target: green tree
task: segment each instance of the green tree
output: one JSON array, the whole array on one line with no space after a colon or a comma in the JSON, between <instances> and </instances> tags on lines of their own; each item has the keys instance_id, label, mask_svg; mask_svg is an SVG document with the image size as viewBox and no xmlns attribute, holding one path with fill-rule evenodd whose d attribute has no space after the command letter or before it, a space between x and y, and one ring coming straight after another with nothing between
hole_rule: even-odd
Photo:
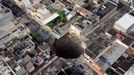
<instances>
[{"instance_id":1,"label":"green tree","mask_svg":"<svg viewBox=\"0 0 134 75\"><path fill-rule=\"evenodd\" d=\"M116 72L115 72L112 68L108 68L106 71L107 75L120 75Z\"/></svg>"},{"instance_id":2,"label":"green tree","mask_svg":"<svg viewBox=\"0 0 134 75\"><path fill-rule=\"evenodd\" d=\"M34 40L38 42L39 43L41 43L43 40L44 39L35 32L31 32L30 34L33 39Z\"/></svg>"}]
</instances>

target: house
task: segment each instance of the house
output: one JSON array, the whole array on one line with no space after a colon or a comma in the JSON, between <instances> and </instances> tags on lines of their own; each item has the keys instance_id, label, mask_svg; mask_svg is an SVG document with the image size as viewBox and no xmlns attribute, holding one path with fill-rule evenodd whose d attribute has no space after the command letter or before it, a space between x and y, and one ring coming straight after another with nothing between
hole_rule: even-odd
<instances>
[{"instance_id":1,"label":"house","mask_svg":"<svg viewBox=\"0 0 134 75\"><path fill-rule=\"evenodd\" d=\"M16 75L23 75L27 73L27 72L25 68L20 66L19 64L15 69L15 71Z\"/></svg>"},{"instance_id":2,"label":"house","mask_svg":"<svg viewBox=\"0 0 134 75\"><path fill-rule=\"evenodd\" d=\"M38 65L42 65L40 64L44 63L43 57L42 59L40 56L37 56L36 58Z\"/></svg>"},{"instance_id":3,"label":"house","mask_svg":"<svg viewBox=\"0 0 134 75\"><path fill-rule=\"evenodd\" d=\"M28 62L25 66L27 71L30 73L34 70L35 70L35 68L32 62Z\"/></svg>"},{"instance_id":4,"label":"house","mask_svg":"<svg viewBox=\"0 0 134 75\"><path fill-rule=\"evenodd\" d=\"M32 58L28 55L26 55L23 59L24 64L25 63L28 63Z\"/></svg>"},{"instance_id":5,"label":"house","mask_svg":"<svg viewBox=\"0 0 134 75\"><path fill-rule=\"evenodd\" d=\"M38 46L39 49L43 52L49 51L50 49L49 45L44 43L44 44Z\"/></svg>"}]
</instances>

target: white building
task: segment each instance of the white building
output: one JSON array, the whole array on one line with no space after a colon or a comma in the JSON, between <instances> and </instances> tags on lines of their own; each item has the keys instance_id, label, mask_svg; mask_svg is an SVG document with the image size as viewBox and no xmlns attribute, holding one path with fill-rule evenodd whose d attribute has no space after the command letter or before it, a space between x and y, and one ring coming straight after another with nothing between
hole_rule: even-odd
<instances>
[{"instance_id":1,"label":"white building","mask_svg":"<svg viewBox=\"0 0 134 75\"><path fill-rule=\"evenodd\" d=\"M126 33L127 30L133 25L134 25L134 16L130 15L132 14L127 13L117 21L115 23L114 28L124 33Z\"/></svg>"},{"instance_id":2,"label":"white building","mask_svg":"<svg viewBox=\"0 0 134 75\"><path fill-rule=\"evenodd\" d=\"M29 7L33 4L39 3L41 0L13 0L19 5L25 7Z\"/></svg>"}]
</instances>

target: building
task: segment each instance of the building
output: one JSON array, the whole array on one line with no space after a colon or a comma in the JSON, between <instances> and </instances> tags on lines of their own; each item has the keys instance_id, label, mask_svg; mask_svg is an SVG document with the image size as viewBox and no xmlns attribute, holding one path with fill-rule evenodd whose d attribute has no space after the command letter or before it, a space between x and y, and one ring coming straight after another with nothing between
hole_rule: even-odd
<instances>
[{"instance_id":1,"label":"building","mask_svg":"<svg viewBox=\"0 0 134 75\"><path fill-rule=\"evenodd\" d=\"M15 40L12 41L14 42L8 43L8 45L6 49L8 51L4 51L3 54L5 54L6 59L7 58L6 62L16 75L33 75L43 70L40 69L43 69L50 65L51 63L57 59L57 57L52 53L49 52L51 51L49 46L46 44L45 43L42 47L40 45L38 49L39 49L41 50L37 50L35 49L35 45L31 40L31 38L27 37L24 38ZM45 45L45 48L44 46Z\"/></svg>"},{"instance_id":2,"label":"building","mask_svg":"<svg viewBox=\"0 0 134 75\"><path fill-rule=\"evenodd\" d=\"M1 4L0 5L0 26L5 24L13 20L14 18L13 14L12 14L11 10Z\"/></svg>"},{"instance_id":3,"label":"building","mask_svg":"<svg viewBox=\"0 0 134 75\"><path fill-rule=\"evenodd\" d=\"M15 3L27 13L31 19L35 20L41 27L41 28L46 30L50 32L50 34L51 34L58 39L59 38L60 38L62 34L58 33L54 28L53 30L53 27L48 26L48 22L49 23L54 20L58 18L59 17L59 13L58 15L57 11L63 11L65 9L65 5L58 1L57 1L54 3L48 6L47 6L44 4L39 1L41 0L35 1L37 0L31 0L34 1L35 2L29 3L30 2L30 0L28 0L28 3L26 4L30 3L28 4L31 4L26 6L29 6L27 7L26 8L22 1L16 0L14 0L14 4ZM54 23L56 25L51 25L53 26L58 25Z\"/></svg>"},{"instance_id":4,"label":"building","mask_svg":"<svg viewBox=\"0 0 134 75\"><path fill-rule=\"evenodd\" d=\"M24 7L29 7L34 4L38 3L42 0L14 0L14 2L15 2L21 6Z\"/></svg>"},{"instance_id":5,"label":"building","mask_svg":"<svg viewBox=\"0 0 134 75\"><path fill-rule=\"evenodd\" d=\"M43 52L50 51L50 46L49 45L44 43L44 44L38 46L39 50Z\"/></svg>"},{"instance_id":6,"label":"building","mask_svg":"<svg viewBox=\"0 0 134 75\"><path fill-rule=\"evenodd\" d=\"M102 2L104 3L97 5L99 4L91 3L89 4L82 7L83 6L75 5L77 7L77 11L78 13L86 18L94 24L95 23L96 24L97 23L105 20L111 16L115 13L117 9L117 5L114 3L110 1L105 1L107 2Z\"/></svg>"},{"instance_id":7,"label":"building","mask_svg":"<svg viewBox=\"0 0 134 75\"><path fill-rule=\"evenodd\" d=\"M130 15L132 14L127 13L117 21L115 23L114 28L122 32L126 33L127 29L133 25L134 23L134 16Z\"/></svg>"},{"instance_id":8,"label":"building","mask_svg":"<svg viewBox=\"0 0 134 75\"><path fill-rule=\"evenodd\" d=\"M27 74L27 72L25 68L19 65L15 68L15 71L16 75L22 75Z\"/></svg>"},{"instance_id":9,"label":"building","mask_svg":"<svg viewBox=\"0 0 134 75\"><path fill-rule=\"evenodd\" d=\"M15 75L15 74L11 68L6 64L4 60L0 57L0 74L3 75Z\"/></svg>"},{"instance_id":10,"label":"building","mask_svg":"<svg viewBox=\"0 0 134 75\"><path fill-rule=\"evenodd\" d=\"M35 70L35 68L32 62L28 62L25 66L27 71L30 73L34 70Z\"/></svg>"},{"instance_id":11,"label":"building","mask_svg":"<svg viewBox=\"0 0 134 75\"><path fill-rule=\"evenodd\" d=\"M109 1L105 1L107 2L104 2L101 4L102 3L98 4L91 4L87 6L85 6L85 8L93 13L98 16L100 21L104 21L105 20L114 14L117 10L117 4L114 4L116 3Z\"/></svg>"},{"instance_id":12,"label":"building","mask_svg":"<svg viewBox=\"0 0 134 75\"><path fill-rule=\"evenodd\" d=\"M14 18L14 17L10 9L7 8L1 4L0 5L0 35L1 33L0 40L0 48L2 48L6 47L6 43L7 44L12 41L12 40L16 38L20 39L26 36L30 33L29 29L22 24L23 23L17 23L19 22L15 19Z\"/></svg>"},{"instance_id":13,"label":"building","mask_svg":"<svg viewBox=\"0 0 134 75\"><path fill-rule=\"evenodd\" d=\"M133 75L134 73L134 66L133 64L130 68L124 75Z\"/></svg>"},{"instance_id":14,"label":"building","mask_svg":"<svg viewBox=\"0 0 134 75\"><path fill-rule=\"evenodd\" d=\"M131 7L132 5L132 9L134 5L134 1L132 0L122 0L119 2L121 2L126 5L129 5Z\"/></svg>"},{"instance_id":15,"label":"building","mask_svg":"<svg viewBox=\"0 0 134 75\"><path fill-rule=\"evenodd\" d=\"M24 25L20 23L16 24L13 22L7 22L7 23L1 26L0 27L0 35L1 33L0 40L0 46L4 46L2 47L6 46L6 44L16 38L20 39L26 36L30 33L29 29L24 26Z\"/></svg>"},{"instance_id":16,"label":"building","mask_svg":"<svg viewBox=\"0 0 134 75\"><path fill-rule=\"evenodd\" d=\"M77 10L78 14L79 12L80 14L88 19L90 19L92 17L93 13L86 9L77 5L76 5L78 9Z\"/></svg>"},{"instance_id":17,"label":"building","mask_svg":"<svg viewBox=\"0 0 134 75\"><path fill-rule=\"evenodd\" d=\"M100 21L106 20L106 19L114 14L117 10L117 5L114 3L110 1L107 2L99 8L97 12L94 12L100 17Z\"/></svg>"},{"instance_id":18,"label":"building","mask_svg":"<svg viewBox=\"0 0 134 75\"><path fill-rule=\"evenodd\" d=\"M76 18L76 21L74 23L70 24L75 27L80 33L80 35L84 36L88 35L86 34L91 31L93 27L94 29L95 25L93 24L92 23L92 22L86 19L82 16L78 15Z\"/></svg>"},{"instance_id":19,"label":"building","mask_svg":"<svg viewBox=\"0 0 134 75\"><path fill-rule=\"evenodd\" d=\"M98 16L91 11L83 7L81 7L78 5L76 5L77 11L79 14L89 20L90 22L95 23L99 21L99 16Z\"/></svg>"},{"instance_id":20,"label":"building","mask_svg":"<svg viewBox=\"0 0 134 75\"><path fill-rule=\"evenodd\" d=\"M133 43L133 38L125 35L126 34L121 33L114 29L111 29L107 32L106 32L109 36L109 33L111 37L112 35L112 37L117 39L121 41L125 44L129 46Z\"/></svg>"},{"instance_id":21,"label":"building","mask_svg":"<svg viewBox=\"0 0 134 75\"><path fill-rule=\"evenodd\" d=\"M28 63L32 58L28 55L26 55L23 59L24 64L25 63Z\"/></svg>"},{"instance_id":22,"label":"building","mask_svg":"<svg viewBox=\"0 0 134 75\"><path fill-rule=\"evenodd\" d=\"M66 7L64 4L59 1L55 1L55 2L48 6L47 8L52 12L56 10L61 10L61 11L65 9Z\"/></svg>"},{"instance_id":23,"label":"building","mask_svg":"<svg viewBox=\"0 0 134 75\"><path fill-rule=\"evenodd\" d=\"M96 57L93 63L93 66L98 70L103 73L113 64L115 63L113 62L117 62L116 61L128 48L128 46L121 42L122 41L116 40L111 44L113 45L108 46L104 51L97 56L97 59ZM97 68L95 67L98 66Z\"/></svg>"},{"instance_id":24,"label":"building","mask_svg":"<svg viewBox=\"0 0 134 75\"><path fill-rule=\"evenodd\" d=\"M128 71L129 71L130 67L134 64L134 49L131 47L129 47L116 61L111 67L117 71L119 73L123 75Z\"/></svg>"},{"instance_id":25,"label":"building","mask_svg":"<svg viewBox=\"0 0 134 75\"><path fill-rule=\"evenodd\" d=\"M115 22L114 27L116 30L120 31L125 34L129 34L129 35L133 36L134 22L134 16L132 14L128 13L127 13L117 21Z\"/></svg>"},{"instance_id":26,"label":"building","mask_svg":"<svg viewBox=\"0 0 134 75\"><path fill-rule=\"evenodd\" d=\"M29 30L22 24L18 24L16 25L12 22L10 22L2 26L0 26L1 31L0 32L1 33L0 40L0 44L3 45L9 42L15 38L20 38L24 37L29 34Z\"/></svg>"},{"instance_id":27,"label":"building","mask_svg":"<svg viewBox=\"0 0 134 75\"><path fill-rule=\"evenodd\" d=\"M87 38L89 41L88 40L89 43L87 47L88 47L85 51L88 56L92 58L93 61L100 53L102 53L105 49L106 48L111 45L114 40L114 39L111 38L105 34L100 35L95 34L92 34L92 36L87 36ZM96 35L97 35L97 37L95 40ZM95 41L97 42L94 42Z\"/></svg>"}]
</instances>

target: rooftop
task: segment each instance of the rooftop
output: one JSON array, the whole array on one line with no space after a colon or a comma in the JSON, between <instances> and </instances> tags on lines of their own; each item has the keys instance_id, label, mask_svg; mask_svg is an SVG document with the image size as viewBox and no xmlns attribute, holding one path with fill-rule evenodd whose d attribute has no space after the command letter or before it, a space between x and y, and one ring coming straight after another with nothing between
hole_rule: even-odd
<instances>
[{"instance_id":1,"label":"rooftop","mask_svg":"<svg viewBox=\"0 0 134 75\"><path fill-rule=\"evenodd\" d=\"M95 23L99 20L99 16L95 14L93 14L95 13L83 7L76 5L77 11L79 14L89 20L90 22Z\"/></svg>"},{"instance_id":2,"label":"rooftop","mask_svg":"<svg viewBox=\"0 0 134 75\"><path fill-rule=\"evenodd\" d=\"M124 74L134 63L134 49L130 47L131 48L129 48L125 51L126 52L122 54L122 55L112 66L115 70L122 74Z\"/></svg>"},{"instance_id":3,"label":"rooftop","mask_svg":"<svg viewBox=\"0 0 134 75\"><path fill-rule=\"evenodd\" d=\"M97 6L94 4L95 5L91 4L85 7L87 9L93 13L94 13L101 18L105 16L107 14L112 10L118 6L114 3L110 1L109 1L104 4L100 6Z\"/></svg>"},{"instance_id":4,"label":"rooftop","mask_svg":"<svg viewBox=\"0 0 134 75\"><path fill-rule=\"evenodd\" d=\"M113 38L119 39L121 41L125 44L129 46L130 45L133 43L133 38L132 38L121 33L113 29L112 29L108 31L109 34L113 36Z\"/></svg>"},{"instance_id":5,"label":"rooftop","mask_svg":"<svg viewBox=\"0 0 134 75\"><path fill-rule=\"evenodd\" d=\"M10 12L12 11L1 4L0 5L0 19L4 14L8 14L6 13Z\"/></svg>"},{"instance_id":6,"label":"rooftop","mask_svg":"<svg viewBox=\"0 0 134 75\"><path fill-rule=\"evenodd\" d=\"M28 30L23 24L19 23L20 24L16 24L13 22L9 22L4 25L0 26L0 35L1 33L0 40L0 44L3 45L7 44L9 42L15 38L21 39L20 38L24 37L29 34L30 30L29 32L29 28Z\"/></svg>"},{"instance_id":7,"label":"rooftop","mask_svg":"<svg viewBox=\"0 0 134 75\"><path fill-rule=\"evenodd\" d=\"M127 13L117 21L115 23L114 28L115 28L120 31L125 32L126 32L127 28L128 30L133 24L134 26L134 16L133 16L128 13Z\"/></svg>"},{"instance_id":8,"label":"rooftop","mask_svg":"<svg viewBox=\"0 0 134 75\"><path fill-rule=\"evenodd\" d=\"M17 1L21 2L21 4L25 6L26 7L27 7L33 4L39 3L41 0L14 0Z\"/></svg>"},{"instance_id":9,"label":"rooftop","mask_svg":"<svg viewBox=\"0 0 134 75\"><path fill-rule=\"evenodd\" d=\"M105 71L107 69L123 54L127 49L129 47L120 41L119 40L115 40L112 45L106 48L103 53L100 54L96 60L95 58L95 61L100 68L101 66L101 69Z\"/></svg>"},{"instance_id":10,"label":"rooftop","mask_svg":"<svg viewBox=\"0 0 134 75\"><path fill-rule=\"evenodd\" d=\"M50 49L50 46L47 44L41 44L43 45L39 45L38 47L41 51L45 52Z\"/></svg>"},{"instance_id":11,"label":"rooftop","mask_svg":"<svg viewBox=\"0 0 134 75\"><path fill-rule=\"evenodd\" d=\"M93 59L95 59L100 53L104 51L104 49L111 45L113 41L114 40L108 37L108 36L104 34L104 35L98 37L95 41L96 42L91 43L87 49L86 51L87 55L88 55ZM89 41L90 43L90 40Z\"/></svg>"},{"instance_id":12,"label":"rooftop","mask_svg":"<svg viewBox=\"0 0 134 75\"><path fill-rule=\"evenodd\" d=\"M28 62L25 66L28 72L29 71L30 72L34 70L33 68L34 66L32 62ZM31 69L32 69L32 70L31 71Z\"/></svg>"},{"instance_id":13,"label":"rooftop","mask_svg":"<svg viewBox=\"0 0 134 75\"><path fill-rule=\"evenodd\" d=\"M56 2L48 6L47 8L51 10L49 11L54 11L58 10L62 11L66 6L62 3L60 1L56 1Z\"/></svg>"},{"instance_id":14,"label":"rooftop","mask_svg":"<svg viewBox=\"0 0 134 75\"><path fill-rule=\"evenodd\" d=\"M14 22L10 22L2 26L0 26L0 35L1 33L0 39L6 36L7 35L12 34L13 31L17 29L17 26L16 28L15 24L12 23Z\"/></svg>"},{"instance_id":15,"label":"rooftop","mask_svg":"<svg viewBox=\"0 0 134 75\"><path fill-rule=\"evenodd\" d=\"M77 12L81 13L80 14L88 19L90 19L92 17L93 13L88 10L84 8L79 6L77 10Z\"/></svg>"},{"instance_id":16,"label":"rooftop","mask_svg":"<svg viewBox=\"0 0 134 75\"><path fill-rule=\"evenodd\" d=\"M28 55L26 55L23 59L24 63L25 63L29 62L32 58Z\"/></svg>"},{"instance_id":17,"label":"rooftop","mask_svg":"<svg viewBox=\"0 0 134 75\"><path fill-rule=\"evenodd\" d=\"M14 18L14 17L10 9L1 4L0 5L0 26L5 24L13 20Z\"/></svg>"},{"instance_id":18,"label":"rooftop","mask_svg":"<svg viewBox=\"0 0 134 75\"><path fill-rule=\"evenodd\" d=\"M14 75L13 71L12 71L8 65L7 66L3 59L2 60L0 56L0 75Z\"/></svg>"},{"instance_id":19,"label":"rooftop","mask_svg":"<svg viewBox=\"0 0 134 75\"><path fill-rule=\"evenodd\" d=\"M133 64L130 68L124 75L133 75L134 73L134 66Z\"/></svg>"},{"instance_id":20,"label":"rooftop","mask_svg":"<svg viewBox=\"0 0 134 75\"><path fill-rule=\"evenodd\" d=\"M117 7L117 5L109 1L109 2L106 3L100 7L96 13L99 17L100 15L100 18L103 17L112 10Z\"/></svg>"},{"instance_id":21,"label":"rooftop","mask_svg":"<svg viewBox=\"0 0 134 75\"><path fill-rule=\"evenodd\" d=\"M51 16L46 19L47 20L42 21L42 24L45 25L51 21L59 16L57 13L53 13Z\"/></svg>"},{"instance_id":22,"label":"rooftop","mask_svg":"<svg viewBox=\"0 0 134 75\"><path fill-rule=\"evenodd\" d=\"M22 67L19 65L15 68L16 70L15 74L16 73L18 75L23 75L27 73L26 69Z\"/></svg>"}]
</instances>

